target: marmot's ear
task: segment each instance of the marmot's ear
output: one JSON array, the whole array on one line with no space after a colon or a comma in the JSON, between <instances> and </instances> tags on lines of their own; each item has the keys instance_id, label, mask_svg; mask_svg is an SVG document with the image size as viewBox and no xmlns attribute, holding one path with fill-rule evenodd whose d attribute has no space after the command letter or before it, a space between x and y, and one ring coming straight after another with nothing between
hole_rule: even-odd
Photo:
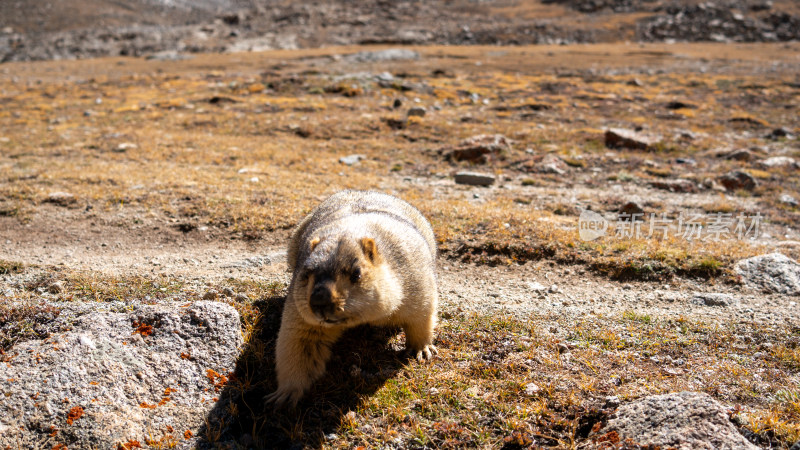
<instances>
[{"instance_id":1,"label":"marmot's ear","mask_svg":"<svg viewBox=\"0 0 800 450\"><path fill-rule=\"evenodd\" d=\"M320 241L320 238L318 237L314 237L309 243L309 252L313 252L313 251Z\"/></svg>"},{"instance_id":2,"label":"marmot's ear","mask_svg":"<svg viewBox=\"0 0 800 450\"><path fill-rule=\"evenodd\" d=\"M375 241L371 238L365 237L359 241L361 247L364 254L372 263L376 263L378 259L378 253Z\"/></svg>"}]
</instances>

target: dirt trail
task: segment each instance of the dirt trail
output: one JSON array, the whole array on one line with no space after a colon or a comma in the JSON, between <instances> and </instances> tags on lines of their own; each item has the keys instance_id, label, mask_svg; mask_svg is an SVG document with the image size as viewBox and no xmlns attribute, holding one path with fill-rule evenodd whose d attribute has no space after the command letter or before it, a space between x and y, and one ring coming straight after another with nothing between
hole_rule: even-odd
<instances>
[{"instance_id":1,"label":"dirt trail","mask_svg":"<svg viewBox=\"0 0 800 450\"><path fill-rule=\"evenodd\" d=\"M503 311L525 318L533 315L556 318L567 317L615 316L627 310L657 318L692 318L717 322L741 321L761 323L800 323L800 308L795 300L783 296L758 293L744 287L698 280L675 279L668 283L644 282L621 283L596 275L582 266L563 266L547 260L495 267L462 263L457 260L441 258L439 264L440 292L443 311ZM79 218L80 213L54 214L44 211L25 224L10 218L0 218L0 259L35 266L19 276L29 276L53 267L73 271L116 276L163 276L179 279L198 289L230 278L289 283L289 274L286 270L284 242L288 237L289 231L274 232L257 241L232 240L214 235L213 230L198 229L184 234L167 221L149 220L124 230L113 223L131 216ZM727 306L708 306L694 298L697 293L728 293L734 300ZM6 275L6 280L0 279L0 291L13 285L14 275Z\"/></svg>"}]
</instances>

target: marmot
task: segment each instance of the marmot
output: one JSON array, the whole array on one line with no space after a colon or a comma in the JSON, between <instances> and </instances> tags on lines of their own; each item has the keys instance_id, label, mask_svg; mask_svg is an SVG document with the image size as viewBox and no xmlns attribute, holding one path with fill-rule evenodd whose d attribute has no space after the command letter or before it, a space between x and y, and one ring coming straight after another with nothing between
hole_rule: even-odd
<instances>
[{"instance_id":1,"label":"marmot","mask_svg":"<svg viewBox=\"0 0 800 450\"><path fill-rule=\"evenodd\" d=\"M332 195L306 216L293 232L288 247L287 262L293 273L284 308L276 348L276 366L278 389L264 400L279 405L290 404L293 408L311 385L323 374L334 343L345 329L361 324L398 325L405 330L407 347L418 360L431 359L438 351L432 344L437 317L437 289L435 271L436 245L432 227L418 210L405 201L380 192L347 190Z\"/></svg>"}]
</instances>

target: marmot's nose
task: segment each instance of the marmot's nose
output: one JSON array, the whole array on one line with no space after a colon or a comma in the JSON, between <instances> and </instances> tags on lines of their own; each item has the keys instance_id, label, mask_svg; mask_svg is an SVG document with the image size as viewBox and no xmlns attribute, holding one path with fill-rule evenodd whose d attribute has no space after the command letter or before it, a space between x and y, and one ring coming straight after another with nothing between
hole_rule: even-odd
<instances>
[{"instance_id":1,"label":"marmot's nose","mask_svg":"<svg viewBox=\"0 0 800 450\"><path fill-rule=\"evenodd\" d=\"M310 304L313 309L323 309L331 305L331 291L326 286L322 285L316 285L313 290L310 297Z\"/></svg>"}]
</instances>

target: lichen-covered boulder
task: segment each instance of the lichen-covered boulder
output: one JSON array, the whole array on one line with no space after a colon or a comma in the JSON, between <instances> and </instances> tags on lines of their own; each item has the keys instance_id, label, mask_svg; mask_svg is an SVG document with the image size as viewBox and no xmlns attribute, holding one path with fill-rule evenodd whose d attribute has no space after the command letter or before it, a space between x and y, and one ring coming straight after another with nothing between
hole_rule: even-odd
<instances>
[{"instance_id":1,"label":"lichen-covered boulder","mask_svg":"<svg viewBox=\"0 0 800 450\"><path fill-rule=\"evenodd\" d=\"M116 448L131 443L184 447L194 441L208 414L217 402L229 372L233 371L242 341L239 315L233 307L223 303L202 301L184 305L145 305L132 307L121 304L80 303L57 305L63 309L50 326L50 335L45 339L20 342L0 357L4 361L0 367L0 448L53 448L59 443L71 448Z\"/></svg>"}]
</instances>

